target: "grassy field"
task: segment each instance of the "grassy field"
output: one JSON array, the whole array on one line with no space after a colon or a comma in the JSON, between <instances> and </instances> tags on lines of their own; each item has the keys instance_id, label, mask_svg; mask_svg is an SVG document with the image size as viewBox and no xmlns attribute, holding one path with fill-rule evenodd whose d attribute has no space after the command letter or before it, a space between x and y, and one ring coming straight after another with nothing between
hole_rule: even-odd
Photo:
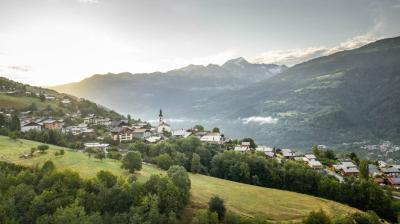
<instances>
[{"instance_id":1,"label":"grassy field","mask_svg":"<svg viewBox=\"0 0 400 224\"><path fill-rule=\"evenodd\" d=\"M228 210L249 217L259 216L274 221L298 221L305 217L311 210L317 210L321 208L332 216L358 211L348 206L327 200L315 197L297 193L248 185L197 174L190 174L192 185L192 198L190 206L186 209L185 213L192 213L195 208L202 207L206 207L208 201L210 197L217 195L221 197L225 200ZM51 146L48 154L37 154L34 158L26 159L19 158L19 156L25 153L29 153L31 147L35 147L40 143L24 140L13 141L7 137L0 136L0 160L6 161L28 166L32 166L39 165L48 160L52 160L59 170L69 169L78 172L82 177L89 178L95 176L98 171L103 170L107 170L119 176L127 175L127 172L120 168L120 162L108 159L102 161L92 158L81 152L69 151L65 148L55 146ZM164 174L165 172L152 165L144 164L143 169L137 175L139 181L144 181L152 174ZM56 157L53 153L61 149L67 150L65 155Z\"/></svg>"},{"instance_id":2,"label":"grassy field","mask_svg":"<svg viewBox=\"0 0 400 224\"><path fill-rule=\"evenodd\" d=\"M33 103L35 103L38 108L39 109L43 109L50 105L54 108L58 108L58 103L56 102L49 101L41 102L40 99L32 97L22 96L11 96L0 93L0 107L7 108L12 108L21 109L25 108L29 106Z\"/></svg>"}]
</instances>

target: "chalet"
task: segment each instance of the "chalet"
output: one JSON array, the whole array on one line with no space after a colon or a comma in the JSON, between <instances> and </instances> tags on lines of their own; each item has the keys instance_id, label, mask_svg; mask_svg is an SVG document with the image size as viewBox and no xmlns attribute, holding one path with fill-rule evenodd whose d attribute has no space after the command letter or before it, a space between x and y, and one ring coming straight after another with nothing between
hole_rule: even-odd
<instances>
[{"instance_id":1,"label":"chalet","mask_svg":"<svg viewBox=\"0 0 400 224\"><path fill-rule=\"evenodd\" d=\"M100 116L92 115L94 116L89 116L84 118L84 124L100 125L105 126L110 126L111 124L111 120L109 118L105 118Z\"/></svg>"},{"instance_id":2,"label":"chalet","mask_svg":"<svg viewBox=\"0 0 400 224\"><path fill-rule=\"evenodd\" d=\"M309 160L308 162L308 166L312 168L313 169L322 169L323 167L323 165L317 160Z\"/></svg>"},{"instance_id":3,"label":"chalet","mask_svg":"<svg viewBox=\"0 0 400 224\"><path fill-rule=\"evenodd\" d=\"M116 127L111 130L111 135L113 140L116 141L122 142L125 141L129 141L133 140L133 132L130 128L126 127Z\"/></svg>"},{"instance_id":4,"label":"chalet","mask_svg":"<svg viewBox=\"0 0 400 224\"><path fill-rule=\"evenodd\" d=\"M400 186L400 177L391 177L389 178L388 179L388 183L389 185L397 187Z\"/></svg>"},{"instance_id":5,"label":"chalet","mask_svg":"<svg viewBox=\"0 0 400 224\"><path fill-rule=\"evenodd\" d=\"M157 136L152 136L145 139L145 141L149 143L154 143L152 144L159 142L161 139L161 137Z\"/></svg>"},{"instance_id":6,"label":"chalet","mask_svg":"<svg viewBox=\"0 0 400 224\"><path fill-rule=\"evenodd\" d=\"M77 126L69 126L63 129L63 132L66 133L72 133L74 135L78 135L82 134L89 135L94 134L94 130L93 129L89 129L86 124L81 124Z\"/></svg>"},{"instance_id":7,"label":"chalet","mask_svg":"<svg viewBox=\"0 0 400 224\"><path fill-rule=\"evenodd\" d=\"M28 123L27 123L23 125L21 125L21 132L26 132L30 130L34 130L41 131L42 127L43 126L35 122L30 122Z\"/></svg>"},{"instance_id":8,"label":"chalet","mask_svg":"<svg viewBox=\"0 0 400 224\"><path fill-rule=\"evenodd\" d=\"M308 161L312 160L316 160L317 159L315 155L313 154L307 154L304 156Z\"/></svg>"},{"instance_id":9,"label":"chalet","mask_svg":"<svg viewBox=\"0 0 400 224\"><path fill-rule=\"evenodd\" d=\"M151 135L150 131L146 129L134 129L132 132L132 136L133 138L144 139L150 137Z\"/></svg>"},{"instance_id":10,"label":"chalet","mask_svg":"<svg viewBox=\"0 0 400 224\"><path fill-rule=\"evenodd\" d=\"M290 149L282 149L281 152L282 156L286 159L294 159L295 155L296 156L294 152Z\"/></svg>"},{"instance_id":11,"label":"chalet","mask_svg":"<svg viewBox=\"0 0 400 224\"><path fill-rule=\"evenodd\" d=\"M203 136L199 139L203 142L205 142L221 144L224 142L224 135L219 133L210 133L208 134Z\"/></svg>"},{"instance_id":12,"label":"chalet","mask_svg":"<svg viewBox=\"0 0 400 224\"><path fill-rule=\"evenodd\" d=\"M84 145L85 149L94 148L105 149L109 147L109 144L93 143L85 143Z\"/></svg>"},{"instance_id":13,"label":"chalet","mask_svg":"<svg viewBox=\"0 0 400 224\"><path fill-rule=\"evenodd\" d=\"M42 124L42 125L44 129L55 130L61 130L63 126L63 123L61 121L57 120L49 119L47 119L38 124Z\"/></svg>"},{"instance_id":14,"label":"chalet","mask_svg":"<svg viewBox=\"0 0 400 224\"><path fill-rule=\"evenodd\" d=\"M235 146L234 151L243 152L245 152L250 151L251 147L250 149L250 142L242 142L241 145Z\"/></svg>"},{"instance_id":15,"label":"chalet","mask_svg":"<svg viewBox=\"0 0 400 224\"><path fill-rule=\"evenodd\" d=\"M275 157L275 153L273 148L264 146L258 146L257 148L256 146L256 151L259 152L263 152L266 156L271 158Z\"/></svg>"},{"instance_id":16,"label":"chalet","mask_svg":"<svg viewBox=\"0 0 400 224\"><path fill-rule=\"evenodd\" d=\"M381 168L381 171L384 175L389 176L398 176L400 174L400 170L398 168L392 167L388 167L384 168Z\"/></svg>"},{"instance_id":17,"label":"chalet","mask_svg":"<svg viewBox=\"0 0 400 224\"><path fill-rule=\"evenodd\" d=\"M182 129L178 130L176 130L172 131L172 136L178 138L186 138L190 136L191 134L192 136L192 132Z\"/></svg>"},{"instance_id":18,"label":"chalet","mask_svg":"<svg viewBox=\"0 0 400 224\"><path fill-rule=\"evenodd\" d=\"M342 176L357 176L359 173L359 171L356 165L352 162L348 161L345 161L338 164L334 165L333 164L333 169L334 167L335 171L340 172Z\"/></svg>"}]
</instances>

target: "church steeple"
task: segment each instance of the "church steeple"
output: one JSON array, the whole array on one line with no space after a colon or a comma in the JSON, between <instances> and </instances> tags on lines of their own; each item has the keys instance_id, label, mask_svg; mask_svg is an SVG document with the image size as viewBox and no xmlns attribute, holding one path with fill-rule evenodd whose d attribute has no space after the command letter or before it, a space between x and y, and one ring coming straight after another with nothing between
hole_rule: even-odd
<instances>
[{"instance_id":1,"label":"church steeple","mask_svg":"<svg viewBox=\"0 0 400 224\"><path fill-rule=\"evenodd\" d=\"M163 122L163 118L162 109L160 109L159 116L159 122L162 123Z\"/></svg>"}]
</instances>

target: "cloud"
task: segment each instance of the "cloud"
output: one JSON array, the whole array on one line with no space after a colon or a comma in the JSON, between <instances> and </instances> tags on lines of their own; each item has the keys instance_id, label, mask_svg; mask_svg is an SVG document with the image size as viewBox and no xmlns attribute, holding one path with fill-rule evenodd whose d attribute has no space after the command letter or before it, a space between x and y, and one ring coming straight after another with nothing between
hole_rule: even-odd
<instances>
[{"instance_id":1,"label":"cloud","mask_svg":"<svg viewBox=\"0 0 400 224\"><path fill-rule=\"evenodd\" d=\"M27 72L32 70L31 66L27 65L15 65L11 66L6 67L12 70L23 72Z\"/></svg>"},{"instance_id":2,"label":"cloud","mask_svg":"<svg viewBox=\"0 0 400 224\"><path fill-rule=\"evenodd\" d=\"M263 63L284 64L289 66L293 65L319 57L329 55L341 51L354 49L375 41L379 38L384 26L384 22L376 21L374 27L367 33L363 35L356 36L333 47L326 47L322 46L316 47L300 48L281 50L275 50L261 53L261 54L250 61L257 63Z\"/></svg>"},{"instance_id":3,"label":"cloud","mask_svg":"<svg viewBox=\"0 0 400 224\"><path fill-rule=\"evenodd\" d=\"M269 124L276 124L278 122L278 118L274 118L270 116L265 117L257 116L253 116L251 117L244 118L239 120L241 120L243 124L255 123L260 125Z\"/></svg>"},{"instance_id":4,"label":"cloud","mask_svg":"<svg viewBox=\"0 0 400 224\"><path fill-rule=\"evenodd\" d=\"M76 0L80 3L89 4L95 4L100 2L97 0Z\"/></svg>"}]
</instances>

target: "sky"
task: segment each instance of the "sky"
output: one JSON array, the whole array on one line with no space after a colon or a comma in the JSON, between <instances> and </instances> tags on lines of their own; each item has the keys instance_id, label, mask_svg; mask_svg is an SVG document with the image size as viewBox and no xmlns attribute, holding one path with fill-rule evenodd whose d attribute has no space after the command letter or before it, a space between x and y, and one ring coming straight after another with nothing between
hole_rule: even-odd
<instances>
[{"instance_id":1,"label":"sky","mask_svg":"<svg viewBox=\"0 0 400 224\"><path fill-rule=\"evenodd\" d=\"M251 62L285 64L290 66L315 57L326 55L342 50L355 48L378 39L400 35L400 0L337 0L333 1L315 0L120 0L0 0L0 76L4 76L20 82L42 86L48 86L77 81L96 74L127 72L136 73L161 71L163 72L193 64L221 64L232 58L243 57Z\"/></svg>"}]
</instances>

